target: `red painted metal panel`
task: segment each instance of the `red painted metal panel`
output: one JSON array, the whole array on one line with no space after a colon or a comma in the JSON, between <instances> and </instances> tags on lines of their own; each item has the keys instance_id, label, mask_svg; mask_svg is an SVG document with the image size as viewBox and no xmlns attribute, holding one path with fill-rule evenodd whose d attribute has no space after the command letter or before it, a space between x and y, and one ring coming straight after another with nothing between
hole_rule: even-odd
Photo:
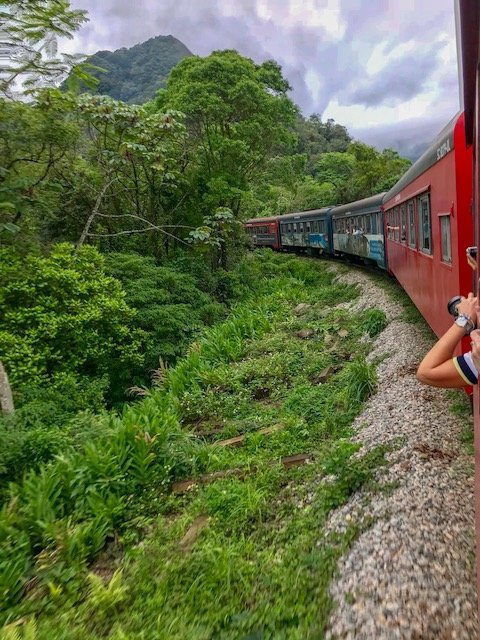
<instances>
[{"instance_id":1,"label":"red painted metal panel","mask_svg":"<svg viewBox=\"0 0 480 640\"><path fill-rule=\"evenodd\" d=\"M405 243L390 238L386 240L389 270L397 279L437 335L441 335L451 326L451 319L446 310L446 304L451 297L458 294L466 294L472 287L472 278L465 257L465 249L471 242L473 235L471 208L471 185L466 176L471 175L471 150L466 148L463 115L459 115L454 127L454 148L425 171L403 187L400 193L384 203L385 212L412 198L418 204L417 198L427 187L430 198L431 226L431 254L426 254L419 249L419 218L417 210L417 248L412 248ZM451 232L452 262L448 264L442 261L441 244L441 229L440 214L450 214Z\"/></svg>"},{"instance_id":2,"label":"red painted metal panel","mask_svg":"<svg viewBox=\"0 0 480 640\"><path fill-rule=\"evenodd\" d=\"M268 228L268 233L275 236L274 242L267 246L271 246L274 250L280 250L280 240L279 223L277 217L266 217L262 218L256 218L247 220L244 224L245 228L265 227L266 225Z\"/></svg>"}]
</instances>

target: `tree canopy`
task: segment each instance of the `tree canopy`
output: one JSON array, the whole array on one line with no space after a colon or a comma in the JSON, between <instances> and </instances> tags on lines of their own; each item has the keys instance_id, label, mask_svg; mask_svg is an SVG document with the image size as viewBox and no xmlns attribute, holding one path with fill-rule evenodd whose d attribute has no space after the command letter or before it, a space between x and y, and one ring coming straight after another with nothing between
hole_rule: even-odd
<instances>
[{"instance_id":1,"label":"tree canopy","mask_svg":"<svg viewBox=\"0 0 480 640\"><path fill-rule=\"evenodd\" d=\"M239 214L242 200L258 170L277 147L293 142L292 129L297 111L295 106L287 95L289 86L277 63L269 61L259 65L233 51L216 51L206 58L194 57L185 58L171 72L166 89L158 92L155 102L155 109L176 109L186 114L186 124L189 134L188 159L195 188L195 197L204 213L221 206L231 208L235 215Z\"/></svg>"},{"instance_id":2,"label":"tree canopy","mask_svg":"<svg viewBox=\"0 0 480 640\"><path fill-rule=\"evenodd\" d=\"M6 49L8 62L3 74L0 78L0 95L11 96L17 82L22 82L26 88L31 89L47 86L55 86L70 74L88 84L91 79L83 63L84 57L58 53L58 37L72 38L74 33L87 19L86 10L72 9L68 0L2 0L0 7L0 17L2 36L2 47Z\"/></svg>"}]
</instances>

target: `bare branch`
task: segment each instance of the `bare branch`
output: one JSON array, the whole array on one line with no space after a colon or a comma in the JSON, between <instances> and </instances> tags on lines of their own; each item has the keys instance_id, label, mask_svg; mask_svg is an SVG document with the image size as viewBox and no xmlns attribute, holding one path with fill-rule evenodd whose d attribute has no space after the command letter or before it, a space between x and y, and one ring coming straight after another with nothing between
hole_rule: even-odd
<instances>
[{"instance_id":1,"label":"bare branch","mask_svg":"<svg viewBox=\"0 0 480 640\"><path fill-rule=\"evenodd\" d=\"M87 236L92 237L97 237L101 238L112 237L131 234L136 233L144 233L148 231L159 231L164 234L186 245L187 246L191 247L190 243L189 243L175 235L168 232L162 227L157 227L153 225L145 229L137 229L127 230L111 233L102 234L94 233L87 233Z\"/></svg>"},{"instance_id":2,"label":"bare branch","mask_svg":"<svg viewBox=\"0 0 480 640\"><path fill-rule=\"evenodd\" d=\"M104 196L109 187L117 180L115 178L108 180L109 176L107 176L105 180L104 184L98 195L92 212L88 218L85 226L82 232L81 236L77 245L77 249L81 247L85 241L86 237L91 234L89 234L89 230L92 223L96 216L98 215L100 206Z\"/></svg>"}]
</instances>

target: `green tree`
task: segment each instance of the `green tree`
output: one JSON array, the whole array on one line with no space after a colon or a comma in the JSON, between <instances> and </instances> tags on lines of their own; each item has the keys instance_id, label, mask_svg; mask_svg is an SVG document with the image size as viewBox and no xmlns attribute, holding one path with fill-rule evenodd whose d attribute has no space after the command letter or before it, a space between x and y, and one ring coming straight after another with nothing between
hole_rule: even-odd
<instances>
[{"instance_id":1,"label":"green tree","mask_svg":"<svg viewBox=\"0 0 480 640\"><path fill-rule=\"evenodd\" d=\"M130 253L111 253L106 258L107 272L121 282L125 291L127 304L136 311L131 327L141 328L145 335L143 343L144 362L130 370L119 372L124 381L122 387L137 385L149 385L152 371L158 368L160 358L167 363L172 364L178 356L183 355L187 347L202 328L220 318L224 310L223 306L217 303L207 294L199 290L194 277L169 267L158 265L153 257L148 257Z\"/></svg>"},{"instance_id":2,"label":"green tree","mask_svg":"<svg viewBox=\"0 0 480 640\"><path fill-rule=\"evenodd\" d=\"M95 178L90 185L91 206L83 220L83 228L77 240L79 247L89 238L112 238L148 232L155 232L149 248L154 253L161 252L160 234L165 238L173 237L174 228L170 207L173 200L181 197L178 192L180 177L179 164L184 145L185 129L182 123L182 114L171 111L164 113L148 113L142 106L128 105L104 96L83 95L78 98L78 109L79 117L85 128L88 141L83 150L81 164L84 174L93 174ZM72 186L88 190L87 182L83 176L80 182L74 178Z\"/></svg>"},{"instance_id":3,"label":"green tree","mask_svg":"<svg viewBox=\"0 0 480 640\"><path fill-rule=\"evenodd\" d=\"M125 295L119 282L105 275L103 258L94 247L85 247L78 251L70 244L57 244L46 258L30 253L25 259L11 248L0 249L0 358L6 367L13 389L47 382L62 374L98 378L127 363L143 361L140 351L142 335L131 331L130 324L134 313L125 302Z\"/></svg>"},{"instance_id":4,"label":"green tree","mask_svg":"<svg viewBox=\"0 0 480 640\"><path fill-rule=\"evenodd\" d=\"M58 53L57 38L72 38L75 31L87 20L86 11L71 9L69 0L2 0L0 4L0 19L2 34L2 46L6 51L9 59L4 73L0 80L0 96L11 96L18 82L23 80L24 86L31 90L46 86L56 86L70 73L84 82L91 85L92 79L83 63L83 57Z\"/></svg>"},{"instance_id":5,"label":"green tree","mask_svg":"<svg viewBox=\"0 0 480 640\"><path fill-rule=\"evenodd\" d=\"M316 165L320 155L329 152L346 152L352 140L350 135L345 127L336 123L332 118L323 123L319 114L313 114L308 118L298 117L296 128L298 135L298 152L306 155L307 159L306 164L306 172L315 176Z\"/></svg>"},{"instance_id":6,"label":"green tree","mask_svg":"<svg viewBox=\"0 0 480 640\"><path fill-rule=\"evenodd\" d=\"M283 145L288 145L292 140L292 130L297 110L287 95L289 86L276 62L268 61L259 65L233 51L215 51L207 58L193 57L184 58L171 72L166 89L158 92L155 104L156 109L178 109L186 114L186 124L190 135L187 153L189 183L191 188L187 214L199 225L205 215L209 215L219 207L229 208L236 218L240 215L242 204L253 180L270 156Z\"/></svg>"},{"instance_id":7,"label":"green tree","mask_svg":"<svg viewBox=\"0 0 480 640\"><path fill-rule=\"evenodd\" d=\"M355 158L355 175L351 184L353 199L357 198L366 197L389 189L405 172L412 163L407 159L401 158L398 153L390 149L385 149L380 153L375 148L358 141L356 141L350 145L347 153Z\"/></svg>"},{"instance_id":8,"label":"green tree","mask_svg":"<svg viewBox=\"0 0 480 640\"><path fill-rule=\"evenodd\" d=\"M18 230L19 226L31 236L35 237L42 232L45 222L52 218L60 200L61 183L59 179L59 166L66 164L66 157L73 154L80 135L80 131L73 118L72 114L75 104L71 96L63 94L57 90L44 90L38 94L36 100L30 104L9 101L0 99L0 230Z\"/></svg>"},{"instance_id":9,"label":"green tree","mask_svg":"<svg viewBox=\"0 0 480 640\"><path fill-rule=\"evenodd\" d=\"M332 152L320 154L316 167L316 179L320 184L324 184L326 190L330 189L327 185L334 185L334 200L339 203L352 201L370 196L388 189L399 179L412 163L408 160L400 157L398 153L387 148L381 153L374 148L359 141L350 144L346 153Z\"/></svg>"}]
</instances>

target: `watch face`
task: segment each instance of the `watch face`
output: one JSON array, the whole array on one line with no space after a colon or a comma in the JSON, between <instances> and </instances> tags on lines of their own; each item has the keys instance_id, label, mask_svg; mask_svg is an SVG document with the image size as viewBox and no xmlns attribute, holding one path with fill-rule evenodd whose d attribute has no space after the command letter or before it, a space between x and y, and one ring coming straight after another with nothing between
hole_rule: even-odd
<instances>
[{"instance_id":1,"label":"watch face","mask_svg":"<svg viewBox=\"0 0 480 640\"><path fill-rule=\"evenodd\" d=\"M459 316L455 321L457 325L461 327L465 327L469 319L464 316Z\"/></svg>"}]
</instances>

